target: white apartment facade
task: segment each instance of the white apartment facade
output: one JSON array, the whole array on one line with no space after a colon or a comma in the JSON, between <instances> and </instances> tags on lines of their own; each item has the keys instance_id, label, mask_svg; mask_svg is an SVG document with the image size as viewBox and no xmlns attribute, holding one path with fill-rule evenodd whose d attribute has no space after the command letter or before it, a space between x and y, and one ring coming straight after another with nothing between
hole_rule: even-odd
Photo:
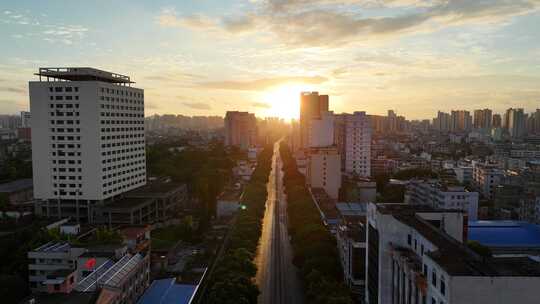
<instances>
[{"instance_id":1,"label":"white apartment facade","mask_svg":"<svg viewBox=\"0 0 540 304\"><path fill-rule=\"evenodd\" d=\"M345 166L344 171L347 173L354 173L362 177L369 177L371 174L371 141L372 131L369 119L365 112L353 112L355 113L345 115L345 137L344 141L345 161Z\"/></svg>"},{"instance_id":2,"label":"white apartment facade","mask_svg":"<svg viewBox=\"0 0 540 304\"><path fill-rule=\"evenodd\" d=\"M475 163L473 166L473 184L486 198L491 199L493 196L495 188L501 183L504 177L504 171L494 165L485 164L479 163Z\"/></svg>"},{"instance_id":3,"label":"white apartment facade","mask_svg":"<svg viewBox=\"0 0 540 304\"><path fill-rule=\"evenodd\" d=\"M409 204L418 205L428 205L434 208L443 209L458 209L466 212L470 220L477 220L478 210L478 200L479 196L478 192L471 192L467 190L462 186L456 185L445 185L437 180L412 180L407 184L406 195Z\"/></svg>"},{"instance_id":4,"label":"white apartment facade","mask_svg":"<svg viewBox=\"0 0 540 304\"><path fill-rule=\"evenodd\" d=\"M323 111L320 113L320 117L312 119L309 125L310 130L308 133L308 144L310 148L317 147L326 147L334 145L334 117L333 112L329 111Z\"/></svg>"},{"instance_id":5,"label":"white apartment facade","mask_svg":"<svg viewBox=\"0 0 540 304\"><path fill-rule=\"evenodd\" d=\"M337 199L339 195L339 190L341 186L341 161L339 153L336 147L322 147L320 148L311 148L309 152L307 167L307 180L308 186L315 188L323 188L331 199Z\"/></svg>"},{"instance_id":6,"label":"white apartment facade","mask_svg":"<svg viewBox=\"0 0 540 304\"><path fill-rule=\"evenodd\" d=\"M496 257L485 260L464 245L463 232L464 223L461 212L420 209L414 206L399 204L370 204L368 208L368 230L367 234L368 254L366 258L367 271L366 278L366 303L373 304L415 303L428 304L511 303L536 303L540 294L537 286L540 282L540 264L529 257Z\"/></svg>"},{"instance_id":7,"label":"white apartment facade","mask_svg":"<svg viewBox=\"0 0 540 304\"><path fill-rule=\"evenodd\" d=\"M91 68L43 68L39 70L40 81L29 81L30 103L32 119L32 142L34 194L35 198L46 202L42 210L48 216L73 216L91 221L91 205L96 202L103 201L130 190L146 184L146 169L144 119L144 90L132 87L129 77Z\"/></svg>"},{"instance_id":8,"label":"white apartment facade","mask_svg":"<svg viewBox=\"0 0 540 304\"><path fill-rule=\"evenodd\" d=\"M29 287L34 292L42 292L46 291L46 286L42 284L47 280L47 276L52 274L60 270L75 270L77 267L77 258L87 251L86 249L73 247L66 242L49 242L27 253L27 257L29 261L28 267L29 271Z\"/></svg>"}]
</instances>

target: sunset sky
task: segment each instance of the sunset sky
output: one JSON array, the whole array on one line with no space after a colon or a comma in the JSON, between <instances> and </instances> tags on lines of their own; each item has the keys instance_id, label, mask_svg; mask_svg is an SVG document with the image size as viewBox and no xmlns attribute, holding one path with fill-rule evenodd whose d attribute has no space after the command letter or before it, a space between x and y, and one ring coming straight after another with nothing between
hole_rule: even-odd
<instances>
[{"instance_id":1,"label":"sunset sky","mask_svg":"<svg viewBox=\"0 0 540 304\"><path fill-rule=\"evenodd\" d=\"M259 116L295 117L298 112L298 93L302 90L316 90L330 95L330 107L336 112L366 111L372 114L383 114L390 108L411 119L434 117L437 110L491 108L498 113L509 107L523 107L528 111L540 106L540 0L273 0L81 1L3 1L0 5L0 113L14 113L28 109L28 82L40 66L89 66L129 75L146 93L146 114L224 115L226 110L254 111Z\"/></svg>"}]
</instances>

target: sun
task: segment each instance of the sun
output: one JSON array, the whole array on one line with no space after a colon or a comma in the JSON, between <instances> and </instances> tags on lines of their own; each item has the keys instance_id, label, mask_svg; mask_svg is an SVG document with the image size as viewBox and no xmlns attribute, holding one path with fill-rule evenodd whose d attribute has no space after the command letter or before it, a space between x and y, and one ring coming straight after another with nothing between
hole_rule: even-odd
<instances>
[{"instance_id":1,"label":"sun","mask_svg":"<svg viewBox=\"0 0 540 304\"><path fill-rule=\"evenodd\" d=\"M296 84L283 85L263 94L263 102L269 105L264 114L268 117L279 117L287 120L298 119L299 113L300 93L304 91L310 91L309 86Z\"/></svg>"}]
</instances>

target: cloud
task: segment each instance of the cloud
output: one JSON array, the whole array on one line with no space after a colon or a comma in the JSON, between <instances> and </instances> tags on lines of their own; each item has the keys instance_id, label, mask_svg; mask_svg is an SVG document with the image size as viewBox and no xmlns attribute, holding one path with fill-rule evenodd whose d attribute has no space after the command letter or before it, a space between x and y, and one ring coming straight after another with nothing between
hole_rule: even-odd
<instances>
[{"instance_id":1,"label":"cloud","mask_svg":"<svg viewBox=\"0 0 540 304\"><path fill-rule=\"evenodd\" d=\"M211 106L208 104L201 102L182 102L183 105L193 109L202 110L211 110Z\"/></svg>"},{"instance_id":2,"label":"cloud","mask_svg":"<svg viewBox=\"0 0 540 304\"><path fill-rule=\"evenodd\" d=\"M210 29L217 28L217 24L212 18L202 15L198 14L183 16L179 16L174 9L163 9L157 19L159 25L163 27L185 27L195 29Z\"/></svg>"},{"instance_id":3,"label":"cloud","mask_svg":"<svg viewBox=\"0 0 540 304\"><path fill-rule=\"evenodd\" d=\"M253 101L252 106L256 108L261 108L268 109L272 107L270 104L263 102L254 102Z\"/></svg>"},{"instance_id":4,"label":"cloud","mask_svg":"<svg viewBox=\"0 0 540 304\"><path fill-rule=\"evenodd\" d=\"M263 90L285 84L321 84L329 80L325 77L319 76L313 76L311 77L286 77L266 78L247 81L223 81L205 82L199 83L199 86L206 88L217 89L231 90L252 91L256 91Z\"/></svg>"},{"instance_id":5,"label":"cloud","mask_svg":"<svg viewBox=\"0 0 540 304\"><path fill-rule=\"evenodd\" d=\"M169 73L162 73L153 75L145 76L144 79L146 80L157 81L174 82L178 82L183 81L187 79L204 78L202 75L194 74L195 73L177 72L173 72Z\"/></svg>"},{"instance_id":6,"label":"cloud","mask_svg":"<svg viewBox=\"0 0 540 304\"><path fill-rule=\"evenodd\" d=\"M257 19L253 16L249 15L247 16L243 16L236 18L224 18L222 22L224 29L229 32L234 33L240 33L250 31L255 29L257 25Z\"/></svg>"},{"instance_id":7,"label":"cloud","mask_svg":"<svg viewBox=\"0 0 540 304\"><path fill-rule=\"evenodd\" d=\"M159 18L162 25L184 26L194 29L213 29L234 34L250 32L271 32L281 41L290 46L327 46L338 47L350 43L391 37L418 32L432 32L448 26L457 26L465 24L489 24L500 23L518 15L527 14L537 10L540 5L539 0L474 0L366 0L362 1L342 0L269 0L255 2L257 9L244 15L222 18L211 18L198 15L194 16L179 17L175 14L162 14ZM360 13L364 8L373 6L386 8L399 7L412 7L397 15L395 11L377 17L366 17Z\"/></svg>"}]
</instances>

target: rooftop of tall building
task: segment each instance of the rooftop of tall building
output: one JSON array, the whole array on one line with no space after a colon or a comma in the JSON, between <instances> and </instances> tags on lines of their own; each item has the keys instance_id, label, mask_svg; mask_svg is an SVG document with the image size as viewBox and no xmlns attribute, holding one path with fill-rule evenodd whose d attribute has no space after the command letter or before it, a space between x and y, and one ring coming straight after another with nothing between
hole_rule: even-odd
<instances>
[{"instance_id":1,"label":"rooftop of tall building","mask_svg":"<svg viewBox=\"0 0 540 304\"><path fill-rule=\"evenodd\" d=\"M528 257L485 257L481 256L469 248L464 244L453 238L440 229L421 217L421 212L432 213L436 212L445 213L449 213L463 212L458 210L442 210L436 209L426 206L418 206L403 204L382 204L377 206L377 210L384 214L390 214L397 220L415 230L437 247L437 250L425 254L438 264L448 273L455 276L522 276L520 277L540 276L540 263Z\"/></svg>"},{"instance_id":2,"label":"rooftop of tall building","mask_svg":"<svg viewBox=\"0 0 540 304\"><path fill-rule=\"evenodd\" d=\"M39 72L34 75L40 76L39 80L43 82L42 77L46 77L44 81L54 81L100 81L112 83L130 84L133 83L128 76L106 71L88 67L48 67L44 68L39 68Z\"/></svg>"}]
</instances>

